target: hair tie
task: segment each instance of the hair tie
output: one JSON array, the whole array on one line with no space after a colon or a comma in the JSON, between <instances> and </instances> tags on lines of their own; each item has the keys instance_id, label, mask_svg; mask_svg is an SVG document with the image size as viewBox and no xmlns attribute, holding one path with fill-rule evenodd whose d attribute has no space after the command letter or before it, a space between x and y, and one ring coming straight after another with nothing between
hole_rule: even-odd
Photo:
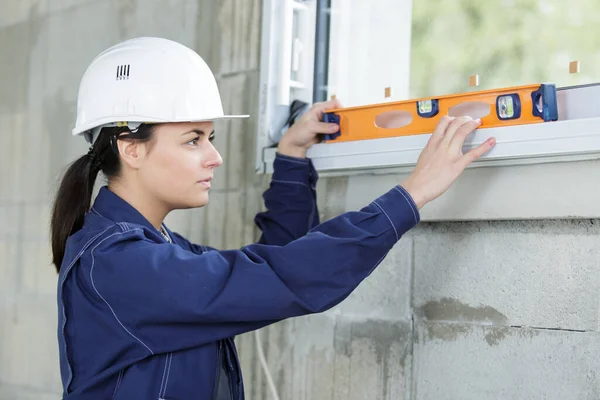
<instances>
[{"instance_id":1,"label":"hair tie","mask_svg":"<svg viewBox=\"0 0 600 400\"><path fill-rule=\"evenodd\" d=\"M89 150L87 154L91 163L91 169L94 170L100 170L103 162L103 158L95 154L93 146L90 146Z\"/></svg>"}]
</instances>

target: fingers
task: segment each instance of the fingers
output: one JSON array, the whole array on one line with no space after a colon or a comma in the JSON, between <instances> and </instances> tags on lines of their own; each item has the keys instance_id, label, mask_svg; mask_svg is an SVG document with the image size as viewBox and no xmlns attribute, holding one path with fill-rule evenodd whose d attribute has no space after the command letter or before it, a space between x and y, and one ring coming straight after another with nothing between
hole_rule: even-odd
<instances>
[{"instance_id":1,"label":"fingers","mask_svg":"<svg viewBox=\"0 0 600 400\"><path fill-rule=\"evenodd\" d=\"M457 129L456 132L450 142L450 147L451 147L458 151L462 148L467 137L470 134L477 128L481 125L481 119L471 120L466 122Z\"/></svg>"},{"instance_id":2,"label":"fingers","mask_svg":"<svg viewBox=\"0 0 600 400\"><path fill-rule=\"evenodd\" d=\"M456 118L445 115L440 118L440 121L436 127L432 135L431 140L432 141L437 141L441 140L444 136L447 129L450 124L450 123Z\"/></svg>"},{"instance_id":3,"label":"fingers","mask_svg":"<svg viewBox=\"0 0 600 400\"><path fill-rule=\"evenodd\" d=\"M315 103L313 107L318 110L324 110L329 109L340 108L342 107L340 101L337 99L332 99L327 101Z\"/></svg>"},{"instance_id":4,"label":"fingers","mask_svg":"<svg viewBox=\"0 0 600 400\"><path fill-rule=\"evenodd\" d=\"M461 157L460 162L462 169L466 168L470 164L484 155L488 151L496 144L496 138L490 138L477 147L471 150L465 154Z\"/></svg>"},{"instance_id":5,"label":"fingers","mask_svg":"<svg viewBox=\"0 0 600 400\"><path fill-rule=\"evenodd\" d=\"M331 109L342 108L341 104L338 99L334 99L328 101L315 103L311 108L311 112L312 112L317 115L318 119L321 119L324 112Z\"/></svg>"},{"instance_id":6,"label":"fingers","mask_svg":"<svg viewBox=\"0 0 600 400\"><path fill-rule=\"evenodd\" d=\"M316 133L320 133L324 134L333 133L337 132L340 128L338 124L332 123L328 123L317 121L309 121L308 126L308 128L311 132Z\"/></svg>"},{"instance_id":7,"label":"fingers","mask_svg":"<svg viewBox=\"0 0 600 400\"><path fill-rule=\"evenodd\" d=\"M444 136L443 140L449 145L453 140L457 132L464 126L469 124L473 126L466 134L470 133L474 129L475 125L473 125L474 121L471 117L467 116L462 116L454 118L454 119L447 128L445 132L444 131ZM464 129L469 129L468 127Z\"/></svg>"}]
</instances>

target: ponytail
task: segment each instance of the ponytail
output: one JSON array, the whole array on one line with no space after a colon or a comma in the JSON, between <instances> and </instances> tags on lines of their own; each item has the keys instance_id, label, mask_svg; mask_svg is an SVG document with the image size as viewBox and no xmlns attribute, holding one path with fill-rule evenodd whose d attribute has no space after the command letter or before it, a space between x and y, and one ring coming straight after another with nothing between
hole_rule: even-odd
<instances>
[{"instance_id":1,"label":"ponytail","mask_svg":"<svg viewBox=\"0 0 600 400\"><path fill-rule=\"evenodd\" d=\"M67 238L82 228L85 216L91 206L93 190L99 170L108 178L116 177L120 171L120 163L116 144L118 140L136 140L144 142L151 140L154 125L141 124L133 133L128 127L103 128L98 138L87 154L74 161L69 167L63 177L55 199L51 219L51 242L53 257L53 263L59 273L64 256Z\"/></svg>"},{"instance_id":2,"label":"ponytail","mask_svg":"<svg viewBox=\"0 0 600 400\"><path fill-rule=\"evenodd\" d=\"M66 242L68 237L77 231L82 228L84 217L90 207L92 194L97 175L99 171L95 164L91 154L87 154L76 160L70 165L63 178L57 193L53 209L51 221L51 240L53 256L53 262L58 272L63 260Z\"/></svg>"}]
</instances>

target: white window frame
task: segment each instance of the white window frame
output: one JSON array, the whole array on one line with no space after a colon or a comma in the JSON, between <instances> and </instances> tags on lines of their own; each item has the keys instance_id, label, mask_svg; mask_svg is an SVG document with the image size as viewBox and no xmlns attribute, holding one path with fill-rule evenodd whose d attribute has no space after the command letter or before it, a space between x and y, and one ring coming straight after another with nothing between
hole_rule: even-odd
<instances>
[{"instance_id":1,"label":"white window frame","mask_svg":"<svg viewBox=\"0 0 600 400\"><path fill-rule=\"evenodd\" d=\"M316 11L330 0L281 0L264 0L261 58L260 103L256 156L256 173L271 173L276 150L275 146L284 130L283 124L289 114L289 103L296 99L311 104L315 97L318 101L325 100L321 87L314 87L315 48L323 47L323 41L315 43L315 22L318 14L326 24L331 24L332 31L324 35L338 51L337 55L327 53L328 89L344 101L343 84L336 84L335 79L355 81L368 70L375 75L370 81L391 75L397 80L386 85L381 81L360 101L364 104L406 98L408 90L408 70L402 74L401 54L396 54L395 62L383 63L375 57L372 63L353 75L342 67L349 54L339 42L351 31L334 17L329 22L326 16L350 11L342 9L325 10L325 15ZM571 181L561 197L550 199L538 198L542 192L523 180L532 180L531 174L527 173L514 177L514 166L541 165L560 162L564 176L576 181L578 176L590 176L596 168L600 179L600 112L595 105L600 99L600 86L588 85L558 91L559 121L549 123L477 130L466 146L465 151L494 136L498 139L495 148L470 167L494 167L500 180L515 183L514 187L532 187L531 193L514 193L516 199L531 196L531 201L546 201L546 205L523 216L517 200L513 212L502 205L495 214L493 204L479 213L465 213L450 205L430 207L435 211L430 215L425 211L425 219L438 220L494 218L600 218L600 189L583 182L573 191ZM355 142L316 144L307 152L321 176L334 175L351 176L369 174L406 174L413 168L429 134ZM291 84L285 73L289 68L291 56L298 42L303 43L297 82ZM297 8L302 21L298 37L294 37L290 28L290 16L292 8ZM412 0L379 0L370 4L371 9L378 5L384 9L389 1L403 1L410 10ZM399 41L405 40L404 48L410 53L410 28L407 33L396 32ZM536 172L540 182L552 182L543 175L555 168L538 168ZM383 99L384 86L392 86L392 98ZM471 173L469 178L473 183L466 182L467 187L475 185L478 173ZM589 199L596 201L597 207L590 207ZM404 23L389 27L395 30ZM511 186L501 186L507 191ZM406 57L407 69L410 57ZM350 106L356 100L350 98Z\"/></svg>"}]
</instances>

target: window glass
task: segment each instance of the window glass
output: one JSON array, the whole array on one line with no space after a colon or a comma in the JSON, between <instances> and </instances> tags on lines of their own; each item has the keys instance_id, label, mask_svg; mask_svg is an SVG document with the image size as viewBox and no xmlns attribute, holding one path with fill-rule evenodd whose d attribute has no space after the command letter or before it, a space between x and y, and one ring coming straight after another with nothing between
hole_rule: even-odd
<instances>
[{"instance_id":1,"label":"window glass","mask_svg":"<svg viewBox=\"0 0 600 400\"><path fill-rule=\"evenodd\" d=\"M600 82L600 2L596 0L387 0L331 0L331 20L328 95L336 95L348 106L505 87L553 81L559 87Z\"/></svg>"}]
</instances>

